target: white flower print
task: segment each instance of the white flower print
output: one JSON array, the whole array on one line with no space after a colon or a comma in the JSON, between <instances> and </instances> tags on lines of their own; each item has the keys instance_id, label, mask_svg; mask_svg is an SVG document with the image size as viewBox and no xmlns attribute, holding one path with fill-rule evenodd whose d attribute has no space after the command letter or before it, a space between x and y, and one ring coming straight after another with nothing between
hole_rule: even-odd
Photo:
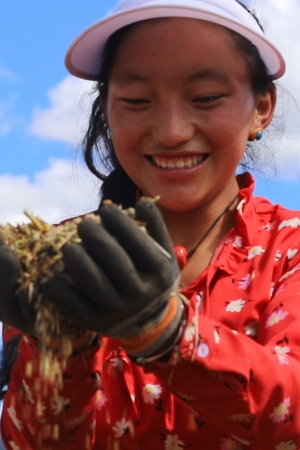
<instances>
[{"instance_id":1,"label":"white flower print","mask_svg":"<svg viewBox=\"0 0 300 450\"><path fill-rule=\"evenodd\" d=\"M269 317L266 323L266 328L275 325L284 320L289 313L287 312L289 311L279 310L274 312Z\"/></svg>"},{"instance_id":2,"label":"white flower print","mask_svg":"<svg viewBox=\"0 0 300 450\"><path fill-rule=\"evenodd\" d=\"M26 335L23 335L22 338L28 345L30 342Z\"/></svg>"},{"instance_id":3,"label":"white flower print","mask_svg":"<svg viewBox=\"0 0 300 450\"><path fill-rule=\"evenodd\" d=\"M194 317L191 322L187 325L185 332L185 340L189 342L193 340L196 335L197 326L197 317Z\"/></svg>"},{"instance_id":4,"label":"white flower print","mask_svg":"<svg viewBox=\"0 0 300 450\"><path fill-rule=\"evenodd\" d=\"M239 285L238 289L245 290L248 288L255 277L255 271L254 271L250 274L249 274L240 281L239 281L238 285Z\"/></svg>"},{"instance_id":5,"label":"white flower print","mask_svg":"<svg viewBox=\"0 0 300 450\"><path fill-rule=\"evenodd\" d=\"M9 439L9 443L12 449L13 450L20 450L20 448L14 441L10 440Z\"/></svg>"},{"instance_id":6,"label":"white flower print","mask_svg":"<svg viewBox=\"0 0 300 450\"><path fill-rule=\"evenodd\" d=\"M124 370L123 369L123 363L122 359L118 358L113 358L111 359L112 365L112 366L116 368L120 371Z\"/></svg>"},{"instance_id":7,"label":"white flower print","mask_svg":"<svg viewBox=\"0 0 300 450\"><path fill-rule=\"evenodd\" d=\"M226 307L226 311L229 312L238 312L238 313L242 311L242 309L246 303L247 302L241 299L237 299L239 300L234 300L228 303Z\"/></svg>"},{"instance_id":8,"label":"white flower print","mask_svg":"<svg viewBox=\"0 0 300 450\"><path fill-rule=\"evenodd\" d=\"M283 275L279 280L279 282L280 282L292 275L298 270L300 269L300 264L297 264L294 268Z\"/></svg>"},{"instance_id":9,"label":"white flower print","mask_svg":"<svg viewBox=\"0 0 300 450\"><path fill-rule=\"evenodd\" d=\"M286 418L290 412L289 409L291 402L290 398L286 398L286 399L276 407L274 408L273 413L268 417L271 419L276 423L283 422Z\"/></svg>"},{"instance_id":10,"label":"white flower print","mask_svg":"<svg viewBox=\"0 0 300 450\"><path fill-rule=\"evenodd\" d=\"M39 400L36 405L36 409L37 417L38 417L40 421L41 419L42 418L43 418L44 411L46 408L45 404Z\"/></svg>"},{"instance_id":11,"label":"white flower print","mask_svg":"<svg viewBox=\"0 0 300 450\"><path fill-rule=\"evenodd\" d=\"M69 429L73 430L79 427L86 419L88 415L88 413L85 414L80 416L75 418L75 419L68 420L64 425ZM94 421L91 425L91 430L94 425Z\"/></svg>"},{"instance_id":12,"label":"white flower print","mask_svg":"<svg viewBox=\"0 0 300 450\"><path fill-rule=\"evenodd\" d=\"M27 423L27 426L30 432L33 436L36 435L37 430L36 427L29 423Z\"/></svg>"},{"instance_id":13,"label":"white flower print","mask_svg":"<svg viewBox=\"0 0 300 450\"><path fill-rule=\"evenodd\" d=\"M293 259L298 253L298 249L289 249L287 252L287 258L289 261Z\"/></svg>"},{"instance_id":14,"label":"white flower print","mask_svg":"<svg viewBox=\"0 0 300 450\"><path fill-rule=\"evenodd\" d=\"M94 380L94 384L95 388L99 388L99 387L101 383L101 374L99 372L95 372Z\"/></svg>"},{"instance_id":15,"label":"white flower print","mask_svg":"<svg viewBox=\"0 0 300 450\"><path fill-rule=\"evenodd\" d=\"M96 429L96 420L94 420L91 422L90 429L93 433Z\"/></svg>"},{"instance_id":16,"label":"white flower print","mask_svg":"<svg viewBox=\"0 0 300 450\"><path fill-rule=\"evenodd\" d=\"M266 251L260 246L255 246L251 248L248 253L248 258L249 260L255 258L255 257L260 255Z\"/></svg>"},{"instance_id":17,"label":"white flower print","mask_svg":"<svg viewBox=\"0 0 300 450\"><path fill-rule=\"evenodd\" d=\"M233 245L234 247L243 248L242 239L242 237L238 236L236 236L234 240Z\"/></svg>"},{"instance_id":18,"label":"white flower print","mask_svg":"<svg viewBox=\"0 0 300 450\"><path fill-rule=\"evenodd\" d=\"M166 439L165 442L165 450L182 450L183 446L184 448L184 443L180 440L179 439L177 435L173 435L169 434Z\"/></svg>"},{"instance_id":19,"label":"white flower print","mask_svg":"<svg viewBox=\"0 0 300 450\"><path fill-rule=\"evenodd\" d=\"M70 399L66 399L62 397L57 397L54 402L52 406L52 408L54 415L57 415L68 408L70 404Z\"/></svg>"},{"instance_id":20,"label":"white flower print","mask_svg":"<svg viewBox=\"0 0 300 450\"><path fill-rule=\"evenodd\" d=\"M162 394L162 389L160 385L158 385L148 384L143 387L143 391L142 391L144 402L148 404L153 404L155 399L156 400L159 399L161 392Z\"/></svg>"},{"instance_id":21,"label":"white flower print","mask_svg":"<svg viewBox=\"0 0 300 450\"><path fill-rule=\"evenodd\" d=\"M287 355L290 351L290 349L289 347L285 347L275 346L274 350L278 357L280 364L285 365L289 365L289 363Z\"/></svg>"},{"instance_id":22,"label":"white flower print","mask_svg":"<svg viewBox=\"0 0 300 450\"><path fill-rule=\"evenodd\" d=\"M256 321L252 321L254 322L251 322L244 327L244 331L247 336L256 337L257 335L257 328L258 322Z\"/></svg>"},{"instance_id":23,"label":"white flower print","mask_svg":"<svg viewBox=\"0 0 300 450\"><path fill-rule=\"evenodd\" d=\"M275 288L275 284L276 283L272 282L270 288L270 298L272 298L274 293Z\"/></svg>"},{"instance_id":24,"label":"white flower print","mask_svg":"<svg viewBox=\"0 0 300 450\"><path fill-rule=\"evenodd\" d=\"M298 448L298 446L292 441L288 441L290 442L282 442L277 446L276 446L275 450L297 450Z\"/></svg>"},{"instance_id":25,"label":"white flower print","mask_svg":"<svg viewBox=\"0 0 300 450\"><path fill-rule=\"evenodd\" d=\"M278 230L281 230L287 227L298 228L300 225L300 219L297 217L292 219L283 221L280 225L279 224Z\"/></svg>"},{"instance_id":26,"label":"white flower print","mask_svg":"<svg viewBox=\"0 0 300 450\"><path fill-rule=\"evenodd\" d=\"M26 384L25 380L23 379L22 381L24 390L25 392L26 401L30 403L34 404L34 402L32 394L30 387Z\"/></svg>"},{"instance_id":27,"label":"white flower print","mask_svg":"<svg viewBox=\"0 0 300 450\"><path fill-rule=\"evenodd\" d=\"M220 449L223 450L242 450L243 447L242 447L241 443L236 440L233 438L224 438L221 440Z\"/></svg>"},{"instance_id":28,"label":"white flower print","mask_svg":"<svg viewBox=\"0 0 300 450\"><path fill-rule=\"evenodd\" d=\"M279 261L282 257L282 255L280 251L281 250L277 250L274 260L275 262Z\"/></svg>"},{"instance_id":29,"label":"white flower print","mask_svg":"<svg viewBox=\"0 0 300 450\"><path fill-rule=\"evenodd\" d=\"M128 433L131 426L131 422L129 421L125 421L127 420L123 418L121 421L117 422L116 423L114 427L112 428L115 434L115 438L119 438L124 435Z\"/></svg>"},{"instance_id":30,"label":"white flower print","mask_svg":"<svg viewBox=\"0 0 300 450\"><path fill-rule=\"evenodd\" d=\"M262 230L265 230L270 231L275 229L276 221L274 221L267 223L263 228L262 226Z\"/></svg>"},{"instance_id":31,"label":"white flower print","mask_svg":"<svg viewBox=\"0 0 300 450\"><path fill-rule=\"evenodd\" d=\"M96 393L96 409L100 411L107 401L108 399L101 389L99 389Z\"/></svg>"},{"instance_id":32,"label":"white flower print","mask_svg":"<svg viewBox=\"0 0 300 450\"><path fill-rule=\"evenodd\" d=\"M197 301L196 304L196 308L199 313L202 311L202 307L204 295L204 293L202 290L196 297Z\"/></svg>"},{"instance_id":33,"label":"white flower print","mask_svg":"<svg viewBox=\"0 0 300 450\"><path fill-rule=\"evenodd\" d=\"M220 340L220 335L219 331L215 329L213 333L214 333L214 341L216 344L220 344L221 338Z\"/></svg>"},{"instance_id":34,"label":"white flower print","mask_svg":"<svg viewBox=\"0 0 300 450\"><path fill-rule=\"evenodd\" d=\"M243 213L243 208L246 202L246 199L242 199L244 200L240 201L237 207L237 210L241 216Z\"/></svg>"},{"instance_id":35,"label":"white flower print","mask_svg":"<svg viewBox=\"0 0 300 450\"><path fill-rule=\"evenodd\" d=\"M276 291L275 296L276 296L282 292L284 290L285 286L284 284L283 284L279 286ZM274 285L275 287L275 284Z\"/></svg>"},{"instance_id":36,"label":"white flower print","mask_svg":"<svg viewBox=\"0 0 300 450\"><path fill-rule=\"evenodd\" d=\"M10 417L18 430L19 431L21 431L23 428L22 420L21 422L17 417L15 408L12 406L7 410Z\"/></svg>"}]
</instances>

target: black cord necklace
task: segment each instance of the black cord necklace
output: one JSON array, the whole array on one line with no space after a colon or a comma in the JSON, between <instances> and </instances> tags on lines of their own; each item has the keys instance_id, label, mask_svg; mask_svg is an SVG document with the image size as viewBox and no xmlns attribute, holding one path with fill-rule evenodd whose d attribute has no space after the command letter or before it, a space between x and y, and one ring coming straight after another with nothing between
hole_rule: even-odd
<instances>
[{"instance_id":1,"label":"black cord necklace","mask_svg":"<svg viewBox=\"0 0 300 450\"><path fill-rule=\"evenodd\" d=\"M238 196L237 194L234 198L225 209L215 220L211 225L206 232L201 238L197 244L189 251L187 255L187 259L194 255L194 254L198 248L209 234L217 224L219 221L226 213L238 198Z\"/></svg>"}]
</instances>

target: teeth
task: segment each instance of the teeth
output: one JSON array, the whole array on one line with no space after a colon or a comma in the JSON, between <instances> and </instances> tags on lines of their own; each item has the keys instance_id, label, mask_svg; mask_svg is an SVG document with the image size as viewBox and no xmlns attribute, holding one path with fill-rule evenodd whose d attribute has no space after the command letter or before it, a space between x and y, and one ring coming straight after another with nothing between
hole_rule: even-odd
<instances>
[{"instance_id":1,"label":"teeth","mask_svg":"<svg viewBox=\"0 0 300 450\"><path fill-rule=\"evenodd\" d=\"M159 167L166 169L177 169L192 168L199 164L204 160L205 156L206 155L201 155L197 156L187 157L175 158L171 158L171 159L164 157L152 156L152 161Z\"/></svg>"}]
</instances>

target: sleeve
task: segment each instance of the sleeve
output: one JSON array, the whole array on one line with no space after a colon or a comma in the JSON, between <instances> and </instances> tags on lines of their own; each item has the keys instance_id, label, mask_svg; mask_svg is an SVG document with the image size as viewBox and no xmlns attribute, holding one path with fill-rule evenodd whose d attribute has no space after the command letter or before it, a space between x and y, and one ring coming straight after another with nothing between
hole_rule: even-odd
<instances>
[{"instance_id":1,"label":"sleeve","mask_svg":"<svg viewBox=\"0 0 300 450\"><path fill-rule=\"evenodd\" d=\"M35 339L24 335L21 341L18 358L14 364L8 389L4 401L1 425L3 440L7 449L16 450L46 450L50 449L61 450L69 450L77 448L89 450L93 448L95 427L95 397L97 388L99 384L100 374L95 370L99 347L95 346L71 358L63 375L63 388L59 389L56 383L51 383L42 382L39 369L40 357Z\"/></svg>"},{"instance_id":2,"label":"sleeve","mask_svg":"<svg viewBox=\"0 0 300 450\"><path fill-rule=\"evenodd\" d=\"M256 340L243 333L235 331L223 324L198 313L198 301L196 293L191 297L187 309L187 321L182 339L168 363L155 363L149 368L171 392L201 414L210 423L246 445L251 445L252 450L283 449L300 449L300 376L300 263L289 270L280 278L274 295L260 314Z\"/></svg>"}]
</instances>

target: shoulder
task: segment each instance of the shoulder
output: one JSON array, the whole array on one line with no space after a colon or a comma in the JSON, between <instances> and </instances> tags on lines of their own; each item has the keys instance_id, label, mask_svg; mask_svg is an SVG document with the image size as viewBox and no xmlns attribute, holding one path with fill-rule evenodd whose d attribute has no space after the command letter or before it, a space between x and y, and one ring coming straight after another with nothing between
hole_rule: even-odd
<instances>
[{"instance_id":1,"label":"shoulder","mask_svg":"<svg viewBox=\"0 0 300 450\"><path fill-rule=\"evenodd\" d=\"M274 204L264 197L254 196L250 192L250 195L244 195L238 207L237 216L236 231L246 244L250 246L262 245L270 247L281 245L287 246L294 245L300 245L300 210L294 210L288 209L279 204Z\"/></svg>"},{"instance_id":2,"label":"shoulder","mask_svg":"<svg viewBox=\"0 0 300 450\"><path fill-rule=\"evenodd\" d=\"M257 196L252 198L252 204L255 212L260 220L266 219L269 221L273 219L274 225L278 226L278 231L288 227L295 229L300 228L300 210L294 210L286 208L279 204L274 204L267 199L262 197Z\"/></svg>"},{"instance_id":3,"label":"shoulder","mask_svg":"<svg viewBox=\"0 0 300 450\"><path fill-rule=\"evenodd\" d=\"M240 189L239 192L239 199L238 212L240 216L247 217L247 220L251 222L251 218L253 222L263 220L268 220L272 218L277 221L293 220L295 218L300 218L300 210L294 210L288 209L279 204L275 204L266 198L254 195L255 184L255 180L251 173L245 172L245 173L237 175L237 181Z\"/></svg>"}]
</instances>

